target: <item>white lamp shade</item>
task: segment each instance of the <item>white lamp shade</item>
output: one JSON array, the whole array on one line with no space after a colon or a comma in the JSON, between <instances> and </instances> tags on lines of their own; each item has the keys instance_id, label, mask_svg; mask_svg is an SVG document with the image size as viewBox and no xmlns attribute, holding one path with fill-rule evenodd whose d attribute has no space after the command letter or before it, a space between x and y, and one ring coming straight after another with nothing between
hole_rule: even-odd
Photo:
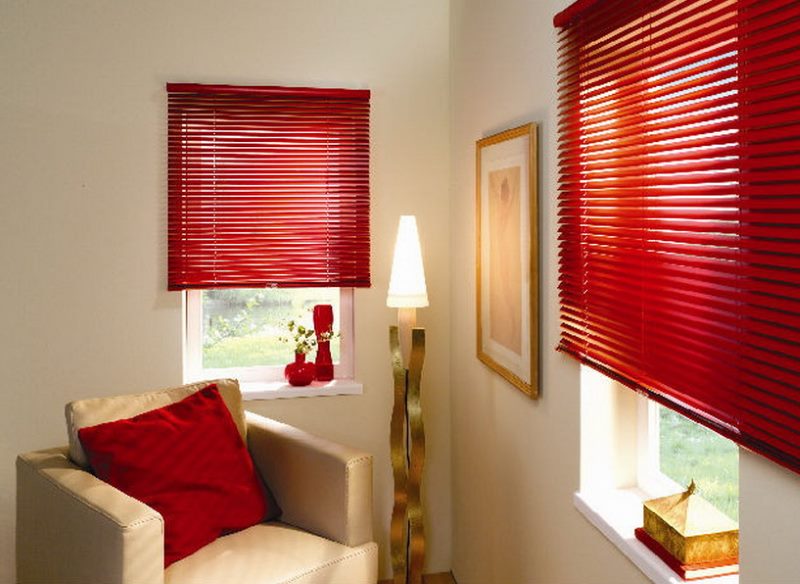
<instances>
[{"instance_id":1,"label":"white lamp shade","mask_svg":"<svg viewBox=\"0 0 800 584\"><path fill-rule=\"evenodd\" d=\"M400 308L425 307L429 305L420 244L415 215L404 215L400 218L394 252L391 275L387 299L387 306Z\"/></svg>"}]
</instances>

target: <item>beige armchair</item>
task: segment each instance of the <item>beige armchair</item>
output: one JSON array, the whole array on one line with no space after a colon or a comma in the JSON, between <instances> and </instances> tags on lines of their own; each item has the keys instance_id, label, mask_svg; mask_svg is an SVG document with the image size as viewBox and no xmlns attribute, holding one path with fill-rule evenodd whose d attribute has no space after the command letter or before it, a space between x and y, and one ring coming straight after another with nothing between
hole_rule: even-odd
<instances>
[{"instance_id":1,"label":"beige armchair","mask_svg":"<svg viewBox=\"0 0 800 584\"><path fill-rule=\"evenodd\" d=\"M17 460L17 584L374 584L377 580L377 545L372 540L372 456L314 436L284 424L247 412L242 420L249 449L257 467L284 511L280 521L263 523L219 539L164 570L163 519L158 512L101 481L76 463L67 446L22 454Z\"/></svg>"}]
</instances>

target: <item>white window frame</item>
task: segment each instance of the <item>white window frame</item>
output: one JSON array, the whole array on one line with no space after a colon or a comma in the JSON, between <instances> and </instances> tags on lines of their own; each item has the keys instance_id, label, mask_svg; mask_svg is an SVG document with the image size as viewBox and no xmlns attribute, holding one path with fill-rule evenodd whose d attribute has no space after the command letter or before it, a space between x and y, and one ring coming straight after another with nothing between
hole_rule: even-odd
<instances>
[{"instance_id":1,"label":"white window frame","mask_svg":"<svg viewBox=\"0 0 800 584\"><path fill-rule=\"evenodd\" d=\"M266 387L280 391L285 384L283 373L285 365L221 368L202 368L202 309L201 290L185 290L184 295L183 375L185 383L208 379L229 378L238 379L244 393L248 390L262 390ZM354 384L336 382L354 382L354 289L344 287L340 289L340 312L338 322L333 323L340 333L340 362L335 363L335 378L332 384L346 389ZM287 347L287 364L292 360L291 350ZM342 391L338 393L360 393L360 391ZM299 396L304 392L294 391L295 395ZM273 397L287 397L279 393ZM314 387L319 387L319 383L315 382Z\"/></svg>"},{"instance_id":2,"label":"white window frame","mask_svg":"<svg viewBox=\"0 0 800 584\"><path fill-rule=\"evenodd\" d=\"M686 485L682 486L661 471L660 466L660 421L657 403L643 396L639 396L637 407L637 482L640 489L649 493L674 493L685 489Z\"/></svg>"},{"instance_id":3,"label":"white window frame","mask_svg":"<svg viewBox=\"0 0 800 584\"><path fill-rule=\"evenodd\" d=\"M634 529L642 525L642 505L645 500L678 492L686 489L659 471L659 447L658 412L651 401L617 382L581 364L581 393L580 486L573 498L575 508L655 584L685 584L685 582L634 536ZM738 574L704 579L704 584L739 584Z\"/></svg>"}]
</instances>

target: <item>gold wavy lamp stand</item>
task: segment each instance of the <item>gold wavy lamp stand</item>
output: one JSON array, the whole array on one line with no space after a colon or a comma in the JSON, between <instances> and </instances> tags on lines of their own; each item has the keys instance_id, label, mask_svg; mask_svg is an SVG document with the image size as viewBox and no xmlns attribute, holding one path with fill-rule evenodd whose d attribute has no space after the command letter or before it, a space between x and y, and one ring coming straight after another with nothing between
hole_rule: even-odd
<instances>
[{"instance_id":1,"label":"gold wavy lamp stand","mask_svg":"<svg viewBox=\"0 0 800 584\"><path fill-rule=\"evenodd\" d=\"M394 403L390 425L391 455L395 485L393 510L391 524L391 544L393 575L393 584L422 584L422 576L425 548L423 513L420 494L420 489L425 453L425 441L420 398L420 383L425 351L425 329L413 328L411 332L411 344L407 369L404 365L398 326L390 326L390 344L392 359L394 386Z\"/></svg>"}]
</instances>

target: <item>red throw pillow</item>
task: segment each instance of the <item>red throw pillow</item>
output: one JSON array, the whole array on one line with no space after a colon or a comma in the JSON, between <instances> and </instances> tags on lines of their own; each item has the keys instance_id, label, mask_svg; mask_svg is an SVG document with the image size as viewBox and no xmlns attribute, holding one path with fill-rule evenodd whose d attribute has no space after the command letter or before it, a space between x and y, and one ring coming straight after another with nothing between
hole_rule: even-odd
<instances>
[{"instance_id":1,"label":"red throw pillow","mask_svg":"<svg viewBox=\"0 0 800 584\"><path fill-rule=\"evenodd\" d=\"M79 429L79 437L97 477L160 512L165 520L165 567L203 547L225 533L240 530L281 513L263 486L239 432L215 385L210 385L178 402L130 418Z\"/></svg>"}]
</instances>

